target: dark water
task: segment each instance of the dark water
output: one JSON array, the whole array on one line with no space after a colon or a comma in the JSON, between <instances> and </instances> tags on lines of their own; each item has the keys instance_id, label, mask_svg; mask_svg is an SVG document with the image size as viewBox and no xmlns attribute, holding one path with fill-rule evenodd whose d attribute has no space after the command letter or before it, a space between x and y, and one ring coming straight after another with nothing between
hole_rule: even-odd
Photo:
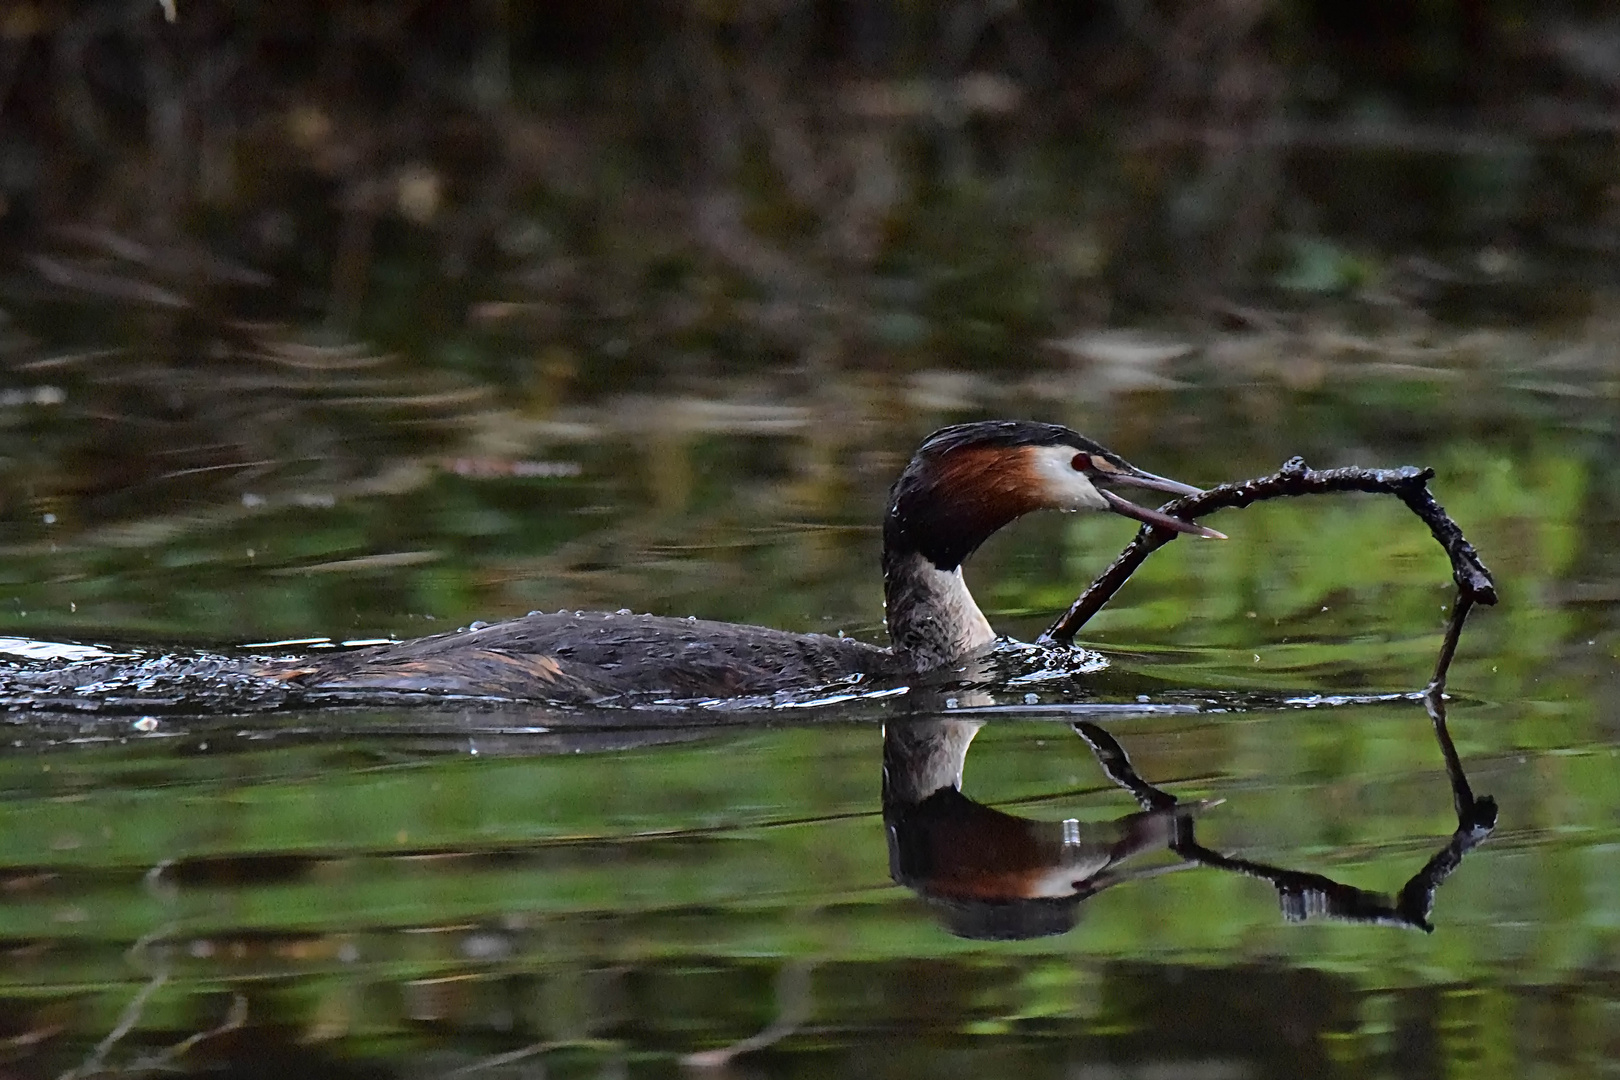
<instances>
[{"instance_id":1,"label":"dark water","mask_svg":"<svg viewBox=\"0 0 1620 1080\"><path fill-rule=\"evenodd\" d=\"M1321 362L1305 380L1262 367L1191 363L1177 388L1096 397L1075 370L1036 368L995 381L895 375L683 386L661 398L601 397L560 410L395 369L362 388L332 350L272 358L232 366L174 377L202 398L183 423L129 403L129 366L43 353L13 363L0 434L4 519L0 630L17 638L144 647L407 636L539 609L621 607L881 637L876 528L885 488L919 437L936 424L985 414L1066 421L1157 472L1204 483L1263 473L1298 452L1315 464L1433 464L1436 492L1497 572L1503 602L1474 615L1453 673L1450 724L1468 785L1500 806L1497 830L1437 888L1431 930L1288 917L1267 880L1177 858L1155 834L1070 725L1083 718L1113 735L1141 778L1177 798L1207 850L1395 895L1458 829L1452 781L1420 701L1453 595L1440 549L1393 499L1302 500L1220 515L1230 543L1180 541L1161 551L1083 636L1109 666L1084 678L1041 673L943 700L922 694L682 716L469 710L329 713L201 720L11 714L0 777L0 1071L21 1076L228 1068L238 1075L662 1075L723 1067L740 1076L1601 1075L1620 1035L1615 677L1620 583L1613 363L1601 341L1512 340L1426 361L1355 354ZM1115 860L1088 899L1019 923L930 896L951 873L945 839L899 850L882 798L884 735L942 719L983 721L966 758L963 799L928 819L984 877L1056 835ZM1031 638L1132 535L1125 521L1048 516L1019 523L969 563L968 579L1000 630ZM1578 356L1553 378L1518 375L1524 354ZM1027 940L977 940L946 929L1056 928Z\"/></svg>"}]
</instances>

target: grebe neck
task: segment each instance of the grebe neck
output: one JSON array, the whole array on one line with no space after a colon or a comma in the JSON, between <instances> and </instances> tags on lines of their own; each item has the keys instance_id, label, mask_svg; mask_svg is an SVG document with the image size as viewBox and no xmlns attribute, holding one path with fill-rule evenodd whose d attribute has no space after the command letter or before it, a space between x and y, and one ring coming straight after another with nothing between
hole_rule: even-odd
<instances>
[{"instance_id":1,"label":"grebe neck","mask_svg":"<svg viewBox=\"0 0 1620 1080\"><path fill-rule=\"evenodd\" d=\"M1028 422L978 422L942 428L924 441L892 487L882 535L886 615L895 653L912 668L923 671L951 664L989 645L996 636L962 580L961 565L994 532L1022 515L1039 509L1109 511L1168 530L1220 537L1217 532L1137 506L1110 491L1098 491L1091 478L1183 495L1198 489L1146 473L1066 427Z\"/></svg>"},{"instance_id":2,"label":"grebe neck","mask_svg":"<svg viewBox=\"0 0 1620 1080\"><path fill-rule=\"evenodd\" d=\"M1022 488L1016 452L997 447L957 447L950 436L965 429L946 429L927 440L894 484L884 522L882 563L887 624L894 651L911 668L922 672L948 665L992 643L996 635L963 581L961 565L996 529L1038 505Z\"/></svg>"},{"instance_id":3,"label":"grebe neck","mask_svg":"<svg viewBox=\"0 0 1620 1080\"><path fill-rule=\"evenodd\" d=\"M968 590L959 565L947 571L937 567L930 559L916 551L884 552L884 579L886 620L894 650L919 672L941 667L988 645L996 638L993 629Z\"/></svg>"},{"instance_id":4,"label":"grebe neck","mask_svg":"<svg viewBox=\"0 0 1620 1080\"><path fill-rule=\"evenodd\" d=\"M883 773L882 798L885 807L915 805L941 789L961 789L966 753L983 721L939 720L935 721L902 721L885 726L883 736Z\"/></svg>"}]
</instances>

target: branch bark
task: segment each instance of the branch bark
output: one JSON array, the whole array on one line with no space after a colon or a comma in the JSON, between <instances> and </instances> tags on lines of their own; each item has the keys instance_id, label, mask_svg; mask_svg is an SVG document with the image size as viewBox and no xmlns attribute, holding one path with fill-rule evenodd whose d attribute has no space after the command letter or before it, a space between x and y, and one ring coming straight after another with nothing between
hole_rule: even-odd
<instances>
[{"instance_id":1,"label":"branch bark","mask_svg":"<svg viewBox=\"0 0 1620 1080\"><path fill-rule=\"evenodd\" d=\"M1498 600L1493 578L1462 531L1428 490L1427 483L1435 476L1432 469L1409 466L1392 469L1341 468L1319 471L1310 468L1297 456L1269 476L1225 484L1165 504L1160 511L1188 522L1222 509L1247 507L1255 502L1285 497L1355 491L1396 496L1423 521L1449 557L1459 595L1428 693L1440 694L1465 619L1473 604L1493 605ZM1110 600L1151 553L1180 534L1145 524L1112 564L1081 594L1070 608L1043 633L1039 641L1071 644L1077 631Z\"/></svg>"}]
</instances>

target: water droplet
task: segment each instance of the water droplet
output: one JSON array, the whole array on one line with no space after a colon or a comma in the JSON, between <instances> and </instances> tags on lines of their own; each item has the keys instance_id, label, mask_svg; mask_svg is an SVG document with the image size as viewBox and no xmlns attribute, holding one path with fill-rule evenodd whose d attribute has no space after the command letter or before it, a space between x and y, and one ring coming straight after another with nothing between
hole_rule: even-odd
<instances>
[{"instance_id":1,"label":"water droplet","mask_svg":"<svg viewBox=\"0 0 1620 1080\"><path fill-rule=\"evenodd\" d=\"M145 733L148 733L156 730L159 725L159 721L154 716L144 716L132 723L135 730Z\"/></svg>"},{"instance_id":2,"label":"water droplet","mask_svg":"<svg viewBox=\"0 0 1620 1080\"><path fill-rule=\"evenodd\" d=\"M1025 704L1030 705L1038 704L1040 700L1038 694L1031 692L1024 694L1023 700Z\"/></svg>"},{"instance_id":3,"label":"water droplet","mask_svg":"<svg viewBox=\"0 0 1620 1080\"><path fill-rule=\"evenodd\" d=\"M42 519L44 524L49 525L54 525L57 520L57 516L53 513L45 513Z\"/></svg>"}]
</instances>

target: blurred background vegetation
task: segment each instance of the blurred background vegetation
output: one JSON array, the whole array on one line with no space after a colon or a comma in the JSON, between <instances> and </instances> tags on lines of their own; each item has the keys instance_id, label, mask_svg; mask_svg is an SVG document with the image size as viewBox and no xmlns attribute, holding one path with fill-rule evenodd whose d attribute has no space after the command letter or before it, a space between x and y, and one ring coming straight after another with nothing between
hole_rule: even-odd
<instances>
[{"instance_id":1,"label":"blurred background vegetation","mask_svg":"<svg viewBox=\"0 0 1620 1080\"><path fill-rule=\"evenodd\" d=\"M1426 2L950 0L681 0L587 3L174 0L172 23L157 0L12 1L0 16L0 206L13 296L33 286L57 302L100 299L101 314L181 345L199 323L310 316L437 363L507 380L543 403L571 388L754 366L988 362L1076 329L1144 318L1241 327L1334 299L1380 321L1451 315L1486 321L1587 311L1593 287L1611 285L1620 230L1620 23L1603 3Z\"/></svg>"}]
</instances>

